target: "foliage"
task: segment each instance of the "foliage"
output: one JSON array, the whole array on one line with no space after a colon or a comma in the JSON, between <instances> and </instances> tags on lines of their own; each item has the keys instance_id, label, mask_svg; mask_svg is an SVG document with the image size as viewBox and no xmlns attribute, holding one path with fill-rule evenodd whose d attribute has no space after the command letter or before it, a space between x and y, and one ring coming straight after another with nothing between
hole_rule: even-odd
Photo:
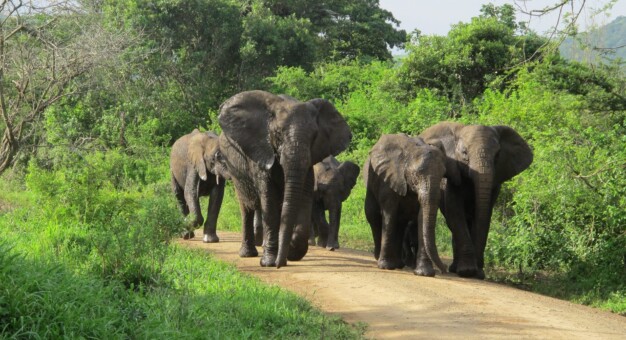
<instances>
[{"instance_id":1,"label":"foliage","mask_svg":"<svg viewBox=\"0 0 626 340\"><path fill-rule=\"evenodd\" d=\"M534 150L534 161L531 167L508 184L505 197L511 200L499 212L488 250L488 258L497 265L505 265L524 271L548 270L564 274L565 280L576 280L582 290L595 292L596 297L606 298L613 293L625 290L626 274L625 254L626 242L623 226L626 221L625 183L622 174L626 163L624 111L593 111L589 104L593 99L586 95L551 90L554 84L546 83L543 68L552 68L551 64L542 64L534 73L523 73L517 81L517 88L509 93L487 91L479 108L480 114L479 122L489 124L503 124L512 126L528 139ZM569 65L571 71L579 70L579 65ZM610 80L612 75L604 72L602 78ZM586 83L588 88L594 89L596 84Z\"/></svg>"},{"instance_id":2,"label":"foliage","mask_svg":"<svg viewBox=\"0 0 626 340\"><path fill-rule=\"evenodd\" d=\"M36 225L27 231L28 239L14 235L17 246L12 249L5 240L0 241L0 304L0 338L36 337L47 338L161 338L165 337L188 338L270 338L283 337L318 338L331 335L337 339L357 339L363 330L350 327L337 318L323 315L302 298L238 273L234 266L221 263L206 253L173 247L163 262L164 274L158 284L149 289L141 284L133 290L126 289L116 281L104 281L83 271L76 259L62 261L51 252L45 251L35 255L30 248L40 225ZM0 218L0 229L10 237L13 232L4 223L6 218Z\"/></svg>"},{"instance_id":3,"label":"foliage","mask_svg":"<svg viewBox=\"0 0 626 340\"><path fill-rule=\"evenodd\" d=\"M388 48L402 47L406 39L406 31L395 29L400 23L390 12L379 7L379 0L335 0L320 2L293 0L259 0L254 4L261 4L272 11L276 16L287 17L292 16L305 19L311 23L311 34L315 37L318 57L317 61L339 61L347 59L366 58L381 60L388 60L392 58Z\"/></svg>"},{"instance_id":4,"label":"foliage","mask_svg":"<svg viewBox=\"0 0 626 340\"><path fill-rule=\"evenodd\" d=\"M170 244L171 235L182 223L173 198L162 173L164 161L137 164L134 159L123 154L110 151L85 155L82 162L70 163L57 170L43 170L31 162L27 178L28 196L15 200L11 211L0 212L0 294L0 337L85 338L249 338L318 338L328 336L343 339L359 338L363 331L347 325L336 317L327 317L301 298L239 273L234 266L219 262L206 252L193 251ZM3 183L0 192L0 203L15 194L7 195L8 183ZM146 173L159 173L154 177L140 175Z\"/></svg>"},{"instance_id":5,"label":"foliage","mask_svg":"<svg viewBox=\"0 0 626 340\"><path fill-rule=\"evenodd\" d=\"M503 75L508 74L510 70L534 56L543 43L543 39L532 33L517 36L511 15L493 15L472 18L471 23L460 23L452 27L447 36L436 36L414 35L411 42L407 45L408 55L403 61L398 77L399 86L404 90L403 99L410 99L417 88L428 88L456 103L457 111L479 97L489 84Z\"/></svg>"},{"instance_id":6,"label":"foliage","mask_svg":"<svg viewBox=\"0 0 626 340\"><path fill-rule=\"evenodd\" d=\"M398 22L374 0L336 0L321 2L295 0L109 1L82 3L79 11L33 16L26 12L19 18L30 30L13 30L19 19L3 20L4 62L0 80L8 115L2 115L3 145L20 145L20 152L2 147L13 170L0 181L0 224L5 242L0 249L0 287L12 287L0 297L0 320L14 314L1 336L12 336L31 326L35 337L101 337L160 337L321 337L331 329L335 337L351 337L351 332L292 297L276 298L278 290L247 282L210 258L172 246L171 239L183 225L168 183L167 146L194 128L220 130L215 120L221 101L240 90L260 88L306 100L317 97L329 99L347 119L353 134L352 145L339 158L363 164L371 147L381 134L402 132L413 135L441 120L457 120L470 123L511 125L529 141L536 156L531 167L504 186L496 208L486 255L489 277L501 270L511 274L512 280L544 293L623 312L626 295L624 169L626 162L626 87L620 62L592 67L572 62L550 52L555 46L517 22L511 6L484 5L480 16L453 26L447 36L414 35L407 45L409 55L394 64L386 47L402 46L406 33L393 27ZM363 211L364 188L361 183L344 204L341 244L371 251L371 236ZM239 231L241 221L234 190L229 183L217 228ZM98 58L66 59L85 62L63 79L59 69L49 68L53 45L64 49L57 57L102 55ZM440 250L450 252L449 235L440 216L437 240ZM72 313L90 315L94 321L78 325L84 319ZM16 273L17 263L27 263L30 269ZM63 301L69 301L66 312L57 308ZM46 329L44 320L61 320ZM9 132L22 137L10 141ZM68 296L65 286L78 293ZM35 206L19 209L32 200Z\"/></svg>"},{"instance_id":7,"label":"foliage","mask_svg":"<svg viewBox=\"0 0 626 340\"><path fill-rule=\"evenodd\" d=\"M19 1L20 2L3 2L0 6L3 15L0 24L0 57L3 61L0 65L0 129L2 133L0 140L0 173L7 169L24 149L33 148L41 135L41 118L45 110L70 93L75 93L87 88L85 78L97 69L108 69L122 52L133 41L123 31L104 28L100 14L89 11L79 11L74 15L65 15L77 10L75 1L59 1L44 7L31 3Z\"/></svg>"}]
</instances>

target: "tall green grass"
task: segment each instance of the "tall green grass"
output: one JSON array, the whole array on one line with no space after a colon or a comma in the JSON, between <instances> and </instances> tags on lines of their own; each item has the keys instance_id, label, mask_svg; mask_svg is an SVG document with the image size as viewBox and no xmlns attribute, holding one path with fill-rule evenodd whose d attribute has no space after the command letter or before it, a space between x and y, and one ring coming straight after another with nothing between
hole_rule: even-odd
<instances>
[{"instance_id":1,"label":"tall green grass","mask_svg":"<svg viewBox=\"0 0 626 340\"><path fill-rule=\"evenodd\" d=\"M332 338L347 339L360 338L365 330L362 326L353 327L312 307L306 300L275 286L267 286L257 279L240 273L231 265L224 264L205 252L178 247L171 242L184 224L169 188L164 169L143 169L150 164L137 164L127 154L89 154L76 166L45 170L31 163L25 185L0 180L0 202L11 202L0 206L0 307L0 338L191 338ZM132 177L133 173L162 173L152 179ZM229 213L239 227L238 209ZM112 177L110 172L118 172L122 175Z\"/></svg>"}]
</instances>

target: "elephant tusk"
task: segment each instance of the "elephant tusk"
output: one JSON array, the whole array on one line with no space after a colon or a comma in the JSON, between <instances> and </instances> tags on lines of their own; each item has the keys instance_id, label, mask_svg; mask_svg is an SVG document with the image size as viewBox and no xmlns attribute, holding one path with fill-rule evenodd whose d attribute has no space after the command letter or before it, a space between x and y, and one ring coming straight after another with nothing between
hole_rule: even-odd
<instances>
[{"instance_id":1,"label":"elephant tusk","mask_svg":"<svg viewBox=\"0 0 626 340\"><path fill-rule=\"evenodd\" d=\"M216 176L216 184L219 185L220 184L219 181L219 177L220 177L218 173Z\"/></svg>"}]
</instances>

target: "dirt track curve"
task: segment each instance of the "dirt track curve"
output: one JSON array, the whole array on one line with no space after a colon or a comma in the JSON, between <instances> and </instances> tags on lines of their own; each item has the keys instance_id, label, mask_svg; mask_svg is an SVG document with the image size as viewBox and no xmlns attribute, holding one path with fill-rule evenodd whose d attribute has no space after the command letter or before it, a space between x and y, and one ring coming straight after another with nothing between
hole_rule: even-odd
<instances>
[{"instance_id":1,"label":"dirt track curve","mask_svg":"<svg viewBox=\"0 0 626 340\"><path fill-rule=\"evenodd\" d=\"M460 278L453 274L439 275L434 278L419 277L402 270L386 271L378 269L372 255L366 252L344 249L332 252L318 247L312 247L303 259L280 269L259 267L259 258L238 258L238 252L241 238L239 233L218 232L220 243L204 244L199 237L188 241L180 241L184 245L206 249L222 260L235 264L241 271L258 277L265 282L278 285L305 297L324 312L338 314L346 321L352 323L361 321L368 324L366 337L380 339L423 338L503 339L626 339L626 317L496 284L477 280ZM202 235L202 231L198 230L195 235Z\"/></svg>"}]
</instances>

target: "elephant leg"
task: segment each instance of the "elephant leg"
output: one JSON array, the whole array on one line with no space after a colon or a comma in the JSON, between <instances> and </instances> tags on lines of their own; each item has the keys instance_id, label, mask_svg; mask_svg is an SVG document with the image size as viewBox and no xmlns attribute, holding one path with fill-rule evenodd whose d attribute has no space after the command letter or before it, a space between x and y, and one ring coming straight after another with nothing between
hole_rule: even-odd
<instances>
[{"instance_id":1,"label":"elephant leg","mask_svg":"<svg viewBox=\"0 0 626 340\"><path fill-rule=\"evenodd\" d=\"M397 222L397 214L398 206L392 202L386 202L386 203L382 210L382 232L380 256L378 260L378 267L381 269L394 269L403 268L404 264L401 259L398 247L401 247L402 237L398 237Z\"/></svg>"},{"instance_id":2,"label":"elephant leg","mask_svg":"<svg viewBox=\"0 0 626 340\"><path fill-rule=\"evenodd\" d=\"M414 221L410 221L406 224L405 221L400 221L397 225L398 231L404 231L402 240L401 245L402 251L401 256L403 261L405 265L413 269L416 269L416 264L418 248L417 234L417 225Z\"/></svg>"},{"instance_id":3,"label":"elephant leg","mask_svg":"<svg viewBox=\"0 0 626 340\"><path fill-rule=\"evenodd\" d=\"M420 209L418 218L417 229L418 248L417 255L416 265L414 273L420 276L426 276L431 277L435 276L435 271L433 267L433 263L427 253L425 248L424 239L422 236L424 232L423 229L424 227L422 223L423 219L423 209Z\"/></svg>"},{"instance_id":4,"label":"elephant leg","mask_svg":"<svg viewBox=\"0 0 626 340\"><path fill-rule=\"evenodd\" d=\"M189 208L189 218L191 219L186 222L186 230L183 235L183 239L194 238L194 229L203 224L204 220L201 212L199 200L199 188L200 180L194 171L189 171L186 180L184 194L186 204Z\"/></svg>"},{"instance_id":5,"label":"elephant leg","mask_svg":"<svg viewBox=\"0 0 626 340\"><path fill-rule=\"evenodd\" d=\"M254 209L246 206L240 202L240 206L242 218L242 242L239 254L240 257L254 257L258 256L258 252L255 246L254 232L253 227Z\"/></svg>"},{"instance_id":6,"label":"elephant leg","mask_svg":"<svg viewBox=\"0 0 626 340\"><path fill-rule=\"evenodd\" d=\"M262 213L260 209L256 209L255 211L254 218L254 227L255 245L258 246L262 246L263 244L263 230Z\"/></svg>"},{"instance_id":7,"label":"elephant leg","mask_svg":"<svg viewBox=\"0 0 626 340\"><path fill-rule=\"evenodd\" d=\"M223 199L224 191L224 180L222 183L215 185L211 189L208 206L207 214L207 218L204 225L204 231L203 242L208 243L212 243L219 242L219 238L216 233L216 228L217 220L222 203Z\"/></svg>"},{"instance_id":8,"label":"elephant leg","mask_svg":"<svg viewBox=\"0 0 626 340\"><path fill-rule=\"evenodd\" d=\"M382 218L381 209L379 205L372 192L368 189L366 193L364 208L367 221L371 228L373 238L374 242L374 255L376 260L378 260L380 255L381 247L382 225Z\"/></svg>"},{"instance_id":9,"label":"elephant leg","mask_svg":"<svg viewBox=\"0 0 626 340\"><path fill-rule=\"evenodd\" d=\"M313 210L311 218L311 229L308 242L310 246L312 246L316 245L316 239L319 235L319 229L317 224L315 220L315 213Z\"/></svg>"},{"instance_id":10,"label":"elephant leg","mask_svg":"<svg viewBox=\"0 0 626 340\"><path fill-rule=\"evenodd\" d=\"M477 267L474 247L473 242L470 236L468 223L466 217L462 195L451 190L446 190L442 198L441 210L448 226L452 234L453 254L453 261L448 270L462 277L472 277L476 275L477 271Z\"/></svg>"},{"instance_id":11,"label":"elephant leg","mask_svg":"<svg viewBox=\"0 0 626 340\"><path fill-rule=\"evenodd\" d=\"M341 203L339 203L331 206L329 210L329 222L328 239L326 248L332 251L339 248L338 237L338 232L340 223L341 209Z\"/></svg>"},{"instance_id":12,"label":"elephant leg","mask_svg":"<svg viewBox=\"0 0 626 340\"><path fill-rule=\"evenodd\" d=\"M310 234L309 245L315 245L315 238L317 235L317 245L321 247L326 247L328 236L328 225L325 219L325 213L324 209L322 205L318 203L314 203L312 213L312 228L314 232ZM313 244L311 244L310 240L313 240Z\"/></svg>"},{"instance_id":13,"label":"elephant leg","mask_svg":"<svg viewBox=\"0 0 626 340\"><path fill-rule=\"evenodd\" d=\"M172 179L171 181L172 189L174 193L177 200L178 205L181 212L185 218L189 213L189 209L185 200L184 190L183 189L176 181L173 174L172 175Z\"/></svg>"},{"instance_id":14,"label":"elephant leg","mask_svg":"<svg viewBox=\"0 0 626 340\"><path fill-rule=\"evenodd\" d=\"M281 196L277 189L271 186L265 191L268 195L261 195L261 213L263 229L263 254L260 260L260 265L264 267L275 267L278 250L278 240L280 224L281 204Z\"/></svg>"}]
</instances>

